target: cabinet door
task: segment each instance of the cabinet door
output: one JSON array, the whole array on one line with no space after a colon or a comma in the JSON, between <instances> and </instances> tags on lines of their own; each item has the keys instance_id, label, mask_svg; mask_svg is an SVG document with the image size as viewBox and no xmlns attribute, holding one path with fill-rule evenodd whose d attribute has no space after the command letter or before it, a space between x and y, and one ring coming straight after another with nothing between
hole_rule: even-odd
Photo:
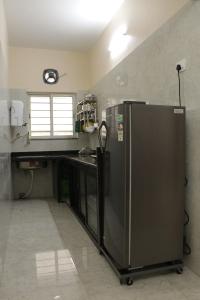
<instances>
[{"instance_id":1,"label":"cabinet door","mask_svg":"<svg viewBox=\"0 0 200 300\"><path fill-rule=\"evenodd\" d=\"M80 168L79 177L80 175L79 181L80 179L79 195L80 203L80 210L81 218L82 216L85 221L86 217L86 188L85 171L81 169Z\"/></svg>"},{"instance_id":2,"label":"cabinet door","mask_svg":"<svg viewBox=\"0 0 200 300\"><path fill-rule=\"evenodd\" d=\"M92 230L95 235L97 234L97 177L96 170L91 169L87 171L86 181L87 189L87 222L88 227Z\"/></svg>"},{"instance_id":3,"label":"cabinet door","mask_svg":"<svg viewBox=\"0 0 200 300\"><path fill-rule=\"evenodd\" d=\"M62 160L62 161L59 160L53 163L53 173L54 189L54 193L59 202L66 202L70 207L71 205L72 200L71 193L71 184L72 178L71 174L72 172L71 168L69 164Z\"/></svg>"}]
</instances>

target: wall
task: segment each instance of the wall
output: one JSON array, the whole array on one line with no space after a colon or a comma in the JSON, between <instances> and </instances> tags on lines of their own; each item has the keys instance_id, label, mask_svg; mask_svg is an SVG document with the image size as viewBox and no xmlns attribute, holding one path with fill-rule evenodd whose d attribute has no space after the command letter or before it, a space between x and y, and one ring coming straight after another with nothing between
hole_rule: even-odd
<instances>
[{"instance_id":1,"label":"wall","mask_svg":"<svg viewBox=\"0 0 200 300\"><path fill-rule=\"evenodd\" d=\"M80 101L90 86L88 67L88 55L85 53L39 49L15 48L10 47L9 50L9 60L10 58L9 76L10 98L14 100L20 100L24 102L24 122L29 122L29 98L26 92L67 92L76 93L76 99ZM12 152L44 151L77 150L88 144L88 135L79 134L79 138L71 139L41 140L32 140L27 144L27 129L25 126L24 128L12 128ZM52 185L52 165L49 163L47 168L35 172L33 188L31 198L49 198L53 197ZM21 192L26 192L30 182L30 175L26 172L19 170L13 163L13 181L14 197L16 200ZM42 76L43 70L47 68L54 68L58 70L60 75L67 73L64 77L60 78L59 82L55 85L50 86L43 83ZM23 138L14 140L18 131Z\"/></svg>"},{"instance_id":2,"label":"wall","mask_svg":"<svg viewBox=\"0 0 200 300\"><path fill-rule=\"evenodd\" d=\"M41 151L78 150L89 143L88 135L79 134L79 138L73 139L44 140L31 140L30 143L27 143L27 127L21 128L12 128L11 131L12 148L12 152L18 152ZM34 178L33 189L31 194L31 198L53 198L53 193L52 184L53 180L52 175L52 165L49 161L47 168L34 171ZM20 193L23 193L27 191L30 185L30 174L18 169L13 162L12 169L13 191L14 199L18 199ZM24 122L29 122L29 98L26 91L21 89L10 89L10 100L19 99L24 102ZM76 97L80 100L84 93L82 92L78 92ZM22 137L15 141L15 136L18 131Z\"/></svg>"},{"instance_id":3,"label":"wall","mask_svg":"<svg viewBox=\"0 0 200 300\"><path fill-rule=\"evenodd\" d=\"M28 122L29 108L29 99L26 93L27 91L32 92L69 92L77 94L77 99L80 100L88 89L90 85L88 66L88 55L85 53L65 51L60 51L40 49L19 48L11 47L9 50L10 65L9 70L9 86L11 90L11 98L16 99L23 100L25 105L25 116L24 121ZM62 150L79 149L88 142L87 135L81 135L79 139L63 140L32 140L30 144L26 144L26 137L18 140L12 144L12 152L29 151ZM60 75L66 73L66 76L62 77L56 85L49 86L44 84L42 78L43 70L47 68L54 68L58 70ZM21 135L26 134L26 129L22 129ZM13 139L15 136L15 130L13 133Z\"/></svg>"},{"instance_id":4,"label":"wall","mask_svg":"<svg viewBox=\"0 0 200 300\"><path fill-rule=\"evenodd\" d=\"M39 151L43 151L78 150L89 143L88 135L80 134L79 138L73 139L44 140L31 140L29 145L27 142L27 128L26 127L18 129L11 128L12 136L12 152L20 152ZM49 161L47 168L35 171L33 189L31 194L31 198L51 198L54 196L53 193L52 184L53 180L52 175L52 165ZM30 174L21 170L17 169L15 164L13 163L12 169L13 189L14 199L19 199L19 194L27 191L30 184ZM25 90L17 89L10 89L10 99L19 99L24 102L24 122L29 122L29 99ZM14 142L17 131L23 137L15 141ZM80 100L84 93L79 92L78 91L77 96Z\"/></svg>"},{"instance_id":5,"label":"wall","mask_svg":"<svg viewBox=\"0 0 200 300\"><path fill-rule=\"evenodd\" d=\"M11 197L10 166L10 133L8 124L9 110L9 97L7 83L8 66L7 49L7 37L6 22L4 10L4 4L3 0L0 0L0 276L1 278L1 273L4 266L6 245L8 236L9 226L11 207L11 201L9 201Z\"/></svg>"},{"instance_id":6,"label":"wall","mask_svg":"<svg viewBox=\"0 0 200 300\"><path fill-rule=\"evenodd\" d=\"M7 81L8 77L8 64L7 41L7 36L6 21L4 11L4 4L2 0L0 2L0 200L7 198L9 198L10 190L10 174L9 170L10 156L10 149L11 151L10 142L9 116L9 97Z\"/></svg>"},{"instance_id":7,"label":"wall","mask_svg":"<svg viewBox=\"0 0 200 300\"><path fill-rule=\"evenodd\" d=\"M188 0L154 0L150 1L142 0L125 0L123 4L118 12L113 18L111 22L104 32L101 37L96 43L90 52L91 60L91 69L92 81L93 85L99 81L104 76L129 54L135 49L149 36L154 32L180 9ZM119 26L123 25L123 24L127 25L127 34L130 38L127 48L118 56L114 59L111 58L108 49L111 40L113 35Z\"/></svg>"},{"instance_id":8,"label":"wall","mask_svg":"<svg viewBox=\"0 0 200 300\"><path fill-rule=\"evenodd\" d=\"M47 167L42 169L34 170L34 173L33 186L31 194L29 198L36 199L41 199L46 198L50 199L54 197L53 182L53 168L52 163L53 162L49 161L47 163ZM12 167L13 187L13 195L14 199L19 199L19 197L21 193L26 193L29 189L31 181L31 176L30 172L25 171L18 169L17 165L13 163Z\"/></svg>"},{"instance_id":9,"label":"wall","mask_svg":"<svg viewBox=\"0 0 200 300\"><path fill-rule=\"evenodd\" d=\"M130 99L145 100L152 104L161 104L178 105L178 83L177 74L175 68L177 63L183 58L187 58L187 70L181 74L182 90L182 101L187 109L186 125L187 141L187 175L189 180L189 184L186 191L187 192L186 207L189 212L191 221L187 229L189 241L192 248L192 255L187 258L187 263L193 271L200 275L200 223L199 219L200 209L199 192L200 172L200 100L200 61L199 57L200 45L200 28L199 24L200 8L200 1L191 1L174 17L149 38L108 74L93 88L93 92L97 94L99 104L100 118L102 110L111 105L118 103L124 99ZM94 147L97 143L97 139L93 137L90 144ZM118 77L123 78L123 86L119 84Z\"/></svg>"},{"instance_id":10,"label":"wall","mask_svg":"<svg viewBox=\"0 0 200 300\"><path fill-rule=\"evenodd\" d=\"M24 96L26 91L45 92L75 92L88 90L91 85L91 81L94 84L131 52L145 39L175 13L187 0L171 0L167 1L161 0L154 0L149 4L144 0L139 1L133 0L126 0L105 31L102 36L88 53L65 51L59 51L43 49L38 49L11 47L9 49L10 68L9 77L9 86L12 90L12 98L17 100L21 96L25 103L25 121L27 121L28 115L28 98ZM80 140L35 141L31 141L31 145L27 145L26 138L18 140L13 144L13 152L17 151L52 150L79 149L82 145L87 143L87 136L82 136ZM128 26L128 35L133 37L125 52L113 61L108 54L108 46L112 36L117 27L125 22ZM44 69L50 67L58 69L60 74L67 73L67 76L61 78L57 85L53 86L48 86L43 83L41 75Z\"/></svg>"},{"instance_id":11,"label":"wall","mask_svg":"<svg viewBox=\"0 0 200 300\"><path fill-rule=\"evenodd\" d=\"M10 47L9 50L10 67L9 78L9 87L16 89L23 89L28 91L41 92L77 92L77 90L87 90L90 86L90 82L88 68L88 57L87 53L81 52L60 51L43 49L20 48ZM66 73L66 76L62 77L56 85L49 86L44 84L42 80L42 73L45 68L54 68L58 70L60 75Z\"/></svg>"},{"instance_id":12,"label":"wall","mask_svg":"<svg viewBox=\"0 0 200 300\"><path fill-rule=\"evenodd\" d=\"M12 135L12 152L18 152L41 151L45 151L74 150L78 150L84 145L88 143L88 136L85 134L80 134L78 138L71 139L41 140L30 140L30 143L27 142L27 131L31 128L27 127L19 128L15 127L11 129ZM10 89L10 97L12 101L17 99L24 102L24 123L29 121L29 98L27 94L26 90L16 89ZM77 100L83 98L84 92L77 91ZM16 140L15 138L17 133L21 134L22 138Z\"/></svg>"}]
</instances>

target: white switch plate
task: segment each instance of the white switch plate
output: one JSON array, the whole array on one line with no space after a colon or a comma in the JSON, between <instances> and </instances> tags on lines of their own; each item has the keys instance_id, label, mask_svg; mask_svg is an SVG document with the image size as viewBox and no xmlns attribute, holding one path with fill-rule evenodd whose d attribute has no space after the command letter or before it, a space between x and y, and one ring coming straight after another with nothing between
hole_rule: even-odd
<instances>
[{"instance_id":1,"label":"white switch plate","mask_svg":"<svg viewBox=\"0 0 200 300\"><path fill-rule=\"evenodd\" d=\"M179 65L181 65L181 69L180 72L181 72L185 71L187 66L187 62L185 58L183 59L176 64L176 66Z\"/></svg>"}]
</instances>

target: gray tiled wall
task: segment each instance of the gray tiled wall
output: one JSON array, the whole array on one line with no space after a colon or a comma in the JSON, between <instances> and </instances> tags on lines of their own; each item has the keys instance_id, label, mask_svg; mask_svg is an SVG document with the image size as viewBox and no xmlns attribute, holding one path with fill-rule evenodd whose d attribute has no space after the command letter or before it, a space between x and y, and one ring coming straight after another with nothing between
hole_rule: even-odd
<instances>
[{"instance_id":1,"label":"gray tiled wall","mask_svg":"<svg viewBox=\"0 0 200 300\"><path fill-rule=\"evenodd\" d=\"M12 128L12 139L14 140L17 132L20 132L20 135L26 137L15 140L12 144L12 152L18 152L41 151L52 151L79 150L84 145L88 145L88 135L80 135L78 139L68 139L46 140L31 140L30 143L27 143L27 138L26 134L28 130L26 126L22 128ZM19 100L24 102L24 123L29 123L29 131L30 129L30 124L29 115L30 111L29 104L29 97L26 91L21 89L10 89L10 96L11 100ZM87 91L78 91L76 96L79 101Z\"/></svg>"},{"instance_id":2,"label":"gray tiled wall","mask_svg":"<svg viewBox=\"0 0 200 300\"><path fill-rule=\"evenodd\" d=\"M3 269L5 257L5 253L7 242L9 227L10 216L11 208L11 185L10 162L10 153L11 149L10 144L9 114L9 96L7 86L7 75L6 42L6 30L5 26L4 13L3 2L4 1L0 0L0 62L0 279L1 277L1 273Z\"/></svg>"},{"instance_id":3,"label":"gray tiled wall","mask_svg":"<svg viewBox=\"0 0 200 300\"><path fill-rule=\"evenodd\" d=\"M12 143L12 152L18 152L41 151L56 151L75 150L79 150L84 146L88 144L88 135L86 134L82 135L77 139L46 140L31 140L30 143L27 143L27 127L19 128L12 127L11 131ZM33 189L30 198L52 198L53 194L52 181L53 183L52 174L52 165L49 161L47 168L38 170L34 172ZM12 175L14 200L19 198L19 194L27 191L30 185L30 175L27 171L19 170L13 161L12 168ZM24 102L24 123L29 123L29 98L27 93L25 90L17 89L10 89L10 100L19 100ZM77 93L77 99L81 99L86 91L82 91ZM18 131L23 137L15 141L14 140Z\"/></svg>"},{"instance_id":4,"label":"gray tiled wall","mask_svg":"<svg viewBox=\"0 0 200 300\"><path fill-rule=\"evenodd\" d=\"M0 204L1 206L1 201L8 200L10 199L11 195L11 187L10 160L10 154L11 150L10 141L9 115L9 97L8 90L0 87L0 111L4 114L0 113Z\"/></svg>"},{"instance_id":5,"label":"gray tiled wall","mask_svg":"<svg viewBox=\"0 0 200 300\"><path fill-rule=\"evenodd\" d=\"M189 179L189 184L187 188L187 194L186 205L190 215L191 222L188 228L188 235L192 250L192 256L186 260L188 264L196 273L200 275L200 202L199 198L200 180L200 1L190 1L182 10L133 52L93 88L93 92L97 95L99 106L99 118L101 118L101 111L108 106L119 102L124 99L130 99L145 100L152 104L161 104L178 105L178 85L177 74L175 69L176 65L181 59L186 58L187 62L187 71L181 74L182 89L182 103L186 106L187 110L186 126L187 132L187 175ZM90 141L91 144L94 148L97 144L97 135L92 135ZM122 87L119 85L120 79L124 82Z\"/></svg>"}]
</instances>

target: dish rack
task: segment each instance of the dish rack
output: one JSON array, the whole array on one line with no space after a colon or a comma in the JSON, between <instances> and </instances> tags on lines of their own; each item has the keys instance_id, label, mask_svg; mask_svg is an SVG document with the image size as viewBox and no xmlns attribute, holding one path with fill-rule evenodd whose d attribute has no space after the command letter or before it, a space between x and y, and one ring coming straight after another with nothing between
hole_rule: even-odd
<instances>
[{"instance_id":1,"label":"dish rack","mask_svg":"<svg viewBox=\"0 0 200 300\"><path fill-rule=\"evenodd\" d=\"M96 130L98 126L97 119L97 101L96 96L92 94L89 94L85 96L84 99L77 104L77 111L76 116L75 131L78 132L83 132L92 133Z\"/></svg>"}]
</instances>

